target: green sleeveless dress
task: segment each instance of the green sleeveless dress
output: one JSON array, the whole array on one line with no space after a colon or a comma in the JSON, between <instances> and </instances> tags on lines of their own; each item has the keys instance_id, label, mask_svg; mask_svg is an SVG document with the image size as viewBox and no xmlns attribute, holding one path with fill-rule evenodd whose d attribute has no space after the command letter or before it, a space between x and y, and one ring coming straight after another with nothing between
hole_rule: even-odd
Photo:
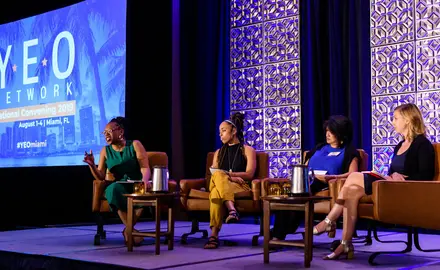
<instances>
[{"instance_id":1,"label":"green sleeveless dress","mask_svg":"<svg viewBox=\"0 0 440 270\"><path fill-rule=\"evenodd\" d=\"M133 193L133 185L125 183L116 183L116 181L139 180L143 178L133 145L133 141L128 141L127 139L125 148L120 152L114 150L111 145L106 146L106 165L108 169L115 177L115 181L105 188L105 197L113 211L121 210L122 211L127 211L127 198L123 194Z\"/></svg>"}]
</instances>

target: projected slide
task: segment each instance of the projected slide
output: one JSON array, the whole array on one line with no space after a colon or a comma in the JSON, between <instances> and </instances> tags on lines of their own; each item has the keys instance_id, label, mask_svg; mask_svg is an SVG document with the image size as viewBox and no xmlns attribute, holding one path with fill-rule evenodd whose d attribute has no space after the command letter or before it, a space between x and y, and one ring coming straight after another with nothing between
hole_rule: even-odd
<instances>
[{"instance_id":1,"label":"projected slide","mask_svg":"<svg viewBox=\"0 0 440 270\"><path fill-rule=\"evenodd\" d=\"M98 154L105 142L102 132L106 123L115 116L125 116L126 0L95 0L82 2L71 6L0 26L0 167L62 166L67 165L84 165L83 160L84 151L92 149L96 153L95 160L99 158Z\"/></svg>"}]
</instances>

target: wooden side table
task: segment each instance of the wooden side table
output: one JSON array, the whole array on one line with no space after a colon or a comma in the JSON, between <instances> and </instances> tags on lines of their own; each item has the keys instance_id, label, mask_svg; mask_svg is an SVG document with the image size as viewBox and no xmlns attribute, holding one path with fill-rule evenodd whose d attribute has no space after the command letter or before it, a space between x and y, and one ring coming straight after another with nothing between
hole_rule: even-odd
<instances>
[{"instance_id":1,"label":"wooden side table","mask_svg":"<svg viewBox=\"0 0 440 270\"><path fill-rule=\"evenodd\" d=\"M127 206L128 210L127 215L127 226L126 230L128 237L128 241L127 245L128 251L133 251L133 236L154 237L155 239L155 254L160 255L160 236L166 236L168 240L168 250L173 250L174 240L174 215L176 199L180 196L179 192L172 192L170 193L156 193L134 194L124 194L127 198ZM155 232L133 232L133 214L134 206L155 206ZM160 218L161 210L161 205L168 205L168 224L166 232L162 232L160 226L161 216Z\"/></svg>"},{"instance_id":2,"label":"wooden side table","mask_svg":"<svg viewBox=\"0 0 440 270\"><path fill-rule=\"evenodd\" d=\"M304 266L309 268L313 257L313 226L314 204L316 201L330 200L332 197L316 196L304 196L298 197L276 196L265 196L261 198L263 201L263 208L264 254L264 263L269 263L269 246L271 245L293 246L304 247ZM295 211L305 211L305 237L304 241L273 240L270 240L270 214L272 210Z\"/></svg>"}]
</instances>

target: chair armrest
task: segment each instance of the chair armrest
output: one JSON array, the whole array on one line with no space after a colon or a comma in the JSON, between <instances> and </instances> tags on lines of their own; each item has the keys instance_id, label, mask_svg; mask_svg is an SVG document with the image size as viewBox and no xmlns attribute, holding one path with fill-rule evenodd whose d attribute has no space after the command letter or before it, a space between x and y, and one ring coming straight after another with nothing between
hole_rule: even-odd
<instances>
[{"instance_id":1,"label":"chair armrest","mask_svg":"<svg viewBox=\"0 0 440 270\"><path fill-rule=\"evenodd\" d=\"M106 185L105 181L99 180L94 180L93 183L93 189L92 208L92 212L100 212L101 204L101 199L103 196Z\"/></svg>"},{"instance_id":2,"label":"chair armrest","mask_svg":"<svg viewBox=\"0 0 440 270\"><path fill-rule=\"evenodd\" d=\"M191 189L196 189L200 190L202 188L206 186L206 181L204 178L200 178L198 179L184 179L180 180L179 184L180 186L180 191L182 196L188 196Z\"/></svg>"},{"instance_id":3,"label":"chair armrest","mask_svg":"<svg viewBox=\"0 0 440 270\"><path fill-rule=\"evenodd\" d=\"M180 197L181 205L182 209L188 210L187 209L187 202L189 194L191 189L195 189L199 190L204 187L206 186L206 181L203 177L198 179L182 179L179 181L180 189Z\"/></svg>"},{"instance_id":4,"label":"chair armrest","mask_svg":"<svg viewBox=\"0 0 440 270\"><path fill-rule=\"evenodd\" d=\"M261 196L261 184L262 180L258 179L253 179L251 183L251 188L253 196L253 200L255 201L259 201Z\"/></svg>"},{"instance_id":5,"label":"chair armrest","mask_svg":"<svg viewBox=\"0 0 440 270\"><path fill-rule=\"evenodd\" d=\"M374 218L379 221L386 223L436 230L440 230L440 216L437 208L440 204L440 182L434 181L396 181L380 180L373 182L373 195L372 197L374 205Z\"/></svg>"},{"instance_id":6,"label":"chair armrest","mask_svg":"<svg viewBox=\"0 0 440 270\"><path fill-rule=\"evenodd\" d=\"M176 192L177 190L177 182L175 180L169 179L168 182L168 188L169 192Z\"/></svg>"},{"instance_id":7,"label":"chair armrest","mask_svg":"<svg viewBox=\"0 0 440 270\"><path fill-rule=\"evenodd\" d=\"M286 178L265 178L262 180L261 187L261 196L265 196L269 195L269 185L273 183L282 183L289 182L290 180Z\"/></svg>"}]
</instances>

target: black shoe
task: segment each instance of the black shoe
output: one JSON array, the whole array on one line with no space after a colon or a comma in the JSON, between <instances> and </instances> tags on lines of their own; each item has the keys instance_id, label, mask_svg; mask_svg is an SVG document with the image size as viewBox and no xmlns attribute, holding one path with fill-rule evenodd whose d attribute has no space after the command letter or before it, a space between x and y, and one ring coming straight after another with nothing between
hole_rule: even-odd
<instances>
[{"instance_id":1,"label":"black shoe","mask_svg":"<svg viewBox=\"0 0 440 270\"><path fill-rule=\"evenodd\" d=\"M233 223L237 223L239 220L239 215L237 211L235 210L230 210L229 213L228 217L226 219L225 223L228 224Z\"/></svg>"},{"instance_id":2,"label":"black shoe","mask_svg":"<svg viewBox=\"0 0 440 270\"><path fill-rule=\"evenodd\" d=\"M271 229L270 230L270 239L273 239L274 237L278 239L279 240L285 240L286 237L285 233L284 235L280 235L278 232L277 234L273 228Z\"/></svg>"}]
</instances>

